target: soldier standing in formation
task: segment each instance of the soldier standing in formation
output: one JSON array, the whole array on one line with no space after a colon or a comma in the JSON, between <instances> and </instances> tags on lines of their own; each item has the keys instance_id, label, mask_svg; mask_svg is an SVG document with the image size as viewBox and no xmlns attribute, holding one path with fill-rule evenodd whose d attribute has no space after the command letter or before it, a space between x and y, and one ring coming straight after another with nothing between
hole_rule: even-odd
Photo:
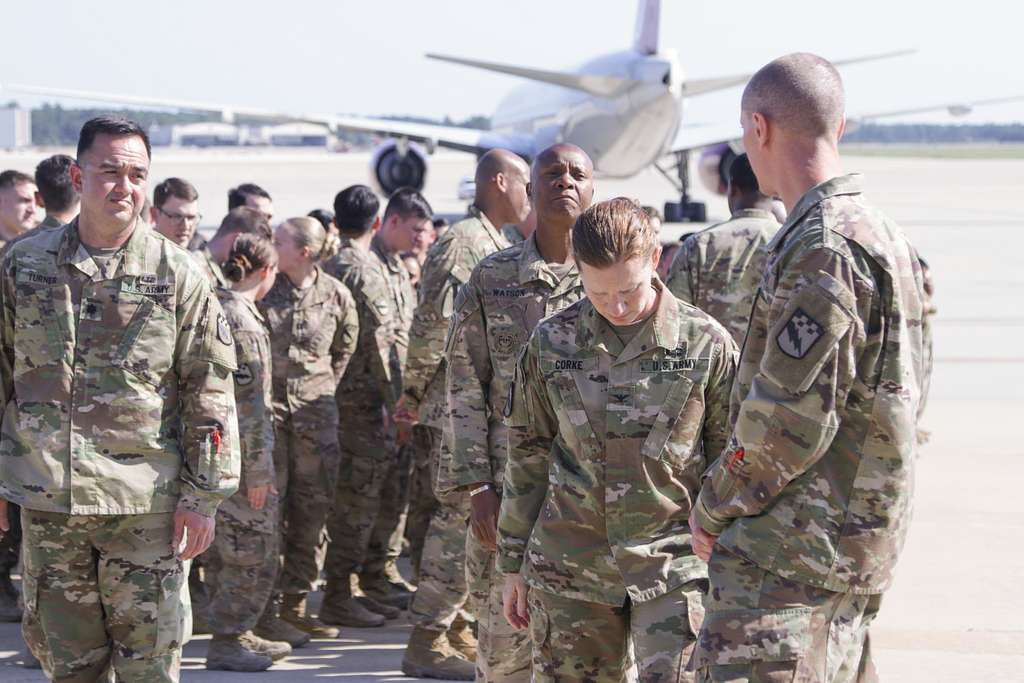
<instances>
[{"instance_id":1,"label":"soldier standing in formation","mask_svg":"<svg viewBox=\"0 0 1024 683\"><path fill-rule=\"evenodd\" d=\"M325 542L325 523L332 506L340 459L338 439L339 419L335 393L356 348L359 324L354 300L348 289L323 271L318 264L335 250L320 222L306 216L288 219L276 228L273 242L278 254L279 271L274 286L258 305L272 332L274 409L277 433L274 451L276 486L279 493L282 565L277 585L280 619L313 637L330 638L338 636L338 629L325 625L307 612L307 597L319 578L318 551ZM257 633L271 640L290 640L276 627L273 603L269 606Z\"/></svg>"},{"instance_id":2,"label":"soldier standing in formation","mask_svg":"<svg viewBox=\"0 0 1024 683\"><path fill-rule=\"evenodd\" d=\"M151 149L146 134L135 122L101 116L83 125L71 178L82 199L80 216L64 227L39 231L11 247L0 265L0 405L4 409L0 453L0 530L8 530L7 500L21 505L24 546L25 639L51 679L99 680L110 669L122 680L177 681L183 629L182 562L206 550L213 537L216 506L238 488L238 439L231 373L237 368L230 328L212 289L187 253L145 227L139 219L145 199Z\"/></svg>"},{"instance_id":3,"label":"soldier standing in formation","mask_svg":"<svg viewBox=\"0 0 1024 683\"><path fill-rule=\"evenodd\" d=\"M45 215L39 226L43 228L58 227L68 223L78 214L80 199L71 179L71 168L75 162L71 157L63 154L57 154L42 160L35 169L34 176L37 187L36 203L45 210Z\"/></svg>"},{"instance_id":4,"label":"soldier standing in formation","mask_svg":"<svg viewBox=\"0 0 1024 683\"><path fill-rule=\"evenodd\" d=\"M916 444L915 428L924 370L921 324L925 311L923 278L918 256L894 223L866 203L858 175L842 175L838 144L845 124L843 87L837 70L827 61L810 54L791 54L769 63L753 76L742 97L743 143L763 192L781 197L788 211L787 221L768 245L764 279L754 306L732 396L733 436L706 479L689 519L696 553L710 562L710 590L706 616L692 663L702 681L751 680L870 681L876 678L871 660L868 631L891 579L908 527Z\"/></svg>"},{"instance_id":5,"label":"soldier standing in formation","mask_svg":"<svg viewBox=\"0 0 1024 683\"><path fill-rule=\"evenodd\" d=\"M765 247L780 227L771 211L772 200L761 193L745 153L736 157L729 168L727 196L732 217L729 221L713 226L690 236L681 245L670 268L666 284L674 296L701 309L726 327L738 345L742 343L746 333L749 316L762 274L766 254Z\"/></svg>"},{"instance_id":6,"label":"soldier standing in formation","mask_svg":"<svg viewBox=\"0 0 1024 683\"><path fill-rule=\"evenodd\" d=\"M468 491L471 498L471 532L467 536L467 578L478 628L477 681L530 681L530 651L528 635L512 628L502 615L502 579L494 567L498 515L508 436L501 417L518 355L534 327L543 318L570 305L584 296L571 252L571 229L577 217L591 205L593 194L593 165L587 154L574 145L559 144L542 151L533 162L529 193L537 218L537 229L529 239L481 260L457 296L446 352L449 421L446 425L438 477L438 492Z\"/></svg>"},{"instance_id":7,"label":"soldier standing in formation","mask_svg":"<svg viewBox=\"0 0 1024 683\"><path fill-rule=\"evenodd\" d=\"M416 448L416 477L412 479L419 498L435 502L419 563L413 553L418 585L410 609L414 627L403 661L403 672L411 676L472 680L475 674L476 641L466 620L460 617L468 596L465 571L466 534L469 515L468 495L462 490L436 499L433 492L443 428L446 420L444 348L459 289L468 281L474 267L486 256L511 246L498 226L522 222L529 211L529 166L520 158L507 150L495 149L480 157L475 176L476 197L468 217L448 229L430 252L424 267L418 305L413 321L403 392L395 418L413 425L413 443Z\"/></svg>"},{"instance_id":8,"label":"soldier standing in formation","mask_svg":"<svg viewBox=\"0 0 1024 683\"><path fill-rule=\"evenodd\" d=\"M707 582L706 564L692 553L686 519L708 462L724 449L729 435L728 400L736 363L736 347L727 331L707 314L674 298L655 275L660 252L654 220L633 200L618 198L591 207L578 218L572 232L573 250L586 298L540 323L520 359L504 413L510 430L498 538L498 569L506 576L504 611L511 624L531 631L533 646L533 681L621 681L631 665L630 650L634 652L640 681L693 681L684 671L700 628Z\"/></svg>"}]
</instances>

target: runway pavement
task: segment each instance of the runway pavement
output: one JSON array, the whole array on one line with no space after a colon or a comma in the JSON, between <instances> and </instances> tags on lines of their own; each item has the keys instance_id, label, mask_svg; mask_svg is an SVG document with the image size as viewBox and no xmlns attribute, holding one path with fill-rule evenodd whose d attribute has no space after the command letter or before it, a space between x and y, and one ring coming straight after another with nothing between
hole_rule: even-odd
<instances>
[{"instance_id":1,"label":"runway pavement","mask_svg":"<svg viewBox=\"0 0 1024 683\"><path fill-rule=\"evenodd\" d=\"M1020 261L1024 248L1024 160L953 160L849 157L846 170L865 172L869 199L896 219L932 265L936 286L936 367L931 396L923 426L933 433L919 460L914 522L893 589L887 595L871 638L882 680L903 683L947 681L995 683L1024 680L1024 523L1021 512L1024 495L1024 449L1018 435L1024 423L1024 268ZM256 181L273 194L278 218L329 206L335 192L349 183L366 182L368 155L288 154L156 151L152 178L180 175L197 184L206 221L215 223L226 207L226 190L237 182ZM257 678L268 681L297 681L336 677L354 681L377 681L397 678L408 626L382 629L346 630L341 641L319 642ZM439 211L456 212L463 207L454 194L459 178L472 172L472 157L442 153L432 166L426 193ZM668 183L653 171L627 181L597 180L599 197L626 195L657 205L672 196ZM0 681L40 681L44 677L17 666L18 625L2 624L0 628ZM185 681L232 681L239 676L199 670L206 640L196 640L185 649ZM30 171L42 153L0 154L0 167ZM725 202L716 197L708 204L711 217L725 218Z\"/></svg>"}]
</instances>

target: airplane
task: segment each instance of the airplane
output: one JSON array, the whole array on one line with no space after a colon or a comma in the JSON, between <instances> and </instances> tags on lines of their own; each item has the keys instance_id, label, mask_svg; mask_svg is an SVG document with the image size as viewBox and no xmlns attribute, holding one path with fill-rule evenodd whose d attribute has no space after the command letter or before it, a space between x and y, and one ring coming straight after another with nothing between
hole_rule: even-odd
<instances>
[{"instance_id":1,"label":"airplane","mask_svg":"<svg viewBox=\"0 0 1024 683\"><path fill-rule=\"evenodd\" d=\"M426 54L430 59L518 77L532 82L508 94L494 113L490 130L339 115L290 113L187 101L11 84L5 89L28 94L216 113L227 123L240 116L255 120L308 122L325 125L335 132L346 130L370 133L388 137L373 153L369 171L384 195L404 186L423 188L429 168L429 157L439 146L481 155L494 147L506 148L528 159L555 142L574 142L591 156L597 175L616 178L630 177L653 165L679 192L679 202L665 202L666 222L706 222L706 206L690 198L692 154L701 152L696 165L698 178L712 193L725 194L727 168L741 151L739 123L691 125L684 122L684 105L688 99L746 84L752 73L702 79L687 79L674 50L659 47L661 0L639 0L631 48L601 55L572 70L554 71L474 60L439 54ZM1006 97L970 102L959 102L850 118L847 131L867 119L945 109L953 116L964 116L976 106L1016 100L1022 97ZM833 61L840 67L907 54L910 49Z\"/></svg>"}]
</instances>

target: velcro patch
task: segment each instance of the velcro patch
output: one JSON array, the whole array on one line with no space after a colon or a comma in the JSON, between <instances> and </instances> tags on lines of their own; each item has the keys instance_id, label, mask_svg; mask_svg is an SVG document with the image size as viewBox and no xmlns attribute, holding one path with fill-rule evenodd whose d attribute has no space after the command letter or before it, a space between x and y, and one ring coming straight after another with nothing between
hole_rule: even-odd
<instances>
[{"instance_id":1,"label":"velcro patch","mask_svg":"<svg viewBox=\"0 0 1024 683\"><path fill-rule=\"evenodd\" d=\"M596 367L596 359L592 357L587 358L572 358L558 359L542 362L543 369L549 372L566 372L590 370Z\"/></svg>"},{"instance_id":2,"label":"velcro patch","mask_svg":"<svg viewBox=\"0 0 1024 683\"><path fill-rule=\"evenodd\" d=\"M234 375L235 382L240 386L248 386L254 379L254 374L248 363L241 363L235 372Z\"/></svg>"},{"instance_id":3,"label":"velcro patch","mask_svg":"<svg viewBox=\"0 0 1024 683\"><path fill-rule=\"evenodd\" d=\"M121 292L150 296L169 296L175 293L175 280L159 281L156 275L142 275L137 277L125 277L121 279Z\"/></svg>"},{"instance_id":4,"label":"velcro patch","mask_svg":"<svg viewBox=\"0 0 1024 683\"><path fill-rule=\"evenodd\" d=\"M528 290L524 288L492 288L491 292L493 297L498 298L520 298L526 296L528 292Z\"/></svg>"},{"instance_id":5,"label":"velcro patch","mask_svg":"<svg viewBox=\"0 0 1024 683\"><path fill-rule=\"evenodd\" d=\"M230 326L226 318L223 314L218 314L217 325L217 337L220 342L231 347L234 344L231 332Z\"/></svg>"},{"instance_id":6,"label":"velcro patch","mask_svg":"<svg viewBox=\"0 0 1024 683\"><path fill-rule=\"evenodd\" d=\"M803 359L810 350L824 334L824 330L822 326L801 308L797 308L778 334L776 339L779 349L788 356L795 359Z\"/></svg>"},{"instance_id":7,"label":"velcro patch","mask_svg":"<svg viewBox=\"0 0 1024 683\"><path fill-rule=\"evenodd\" d=\"M57 283L58 277L54 275L45 275L34 271L24 270L18 270L16 277L16 283L20 284L53 285Z\"/></svg>"},{"instance_id":8,"label":"velcro patch","mask_svg":"<svg viewBox=\"0 0 1024 683\"><path fill-rule=\"evenodd\" d=\"M646 373L673 372L696 369L699 358L668 358L666 359L648 359L640 361L640 371Z\"/></svg>"}]
</instances>

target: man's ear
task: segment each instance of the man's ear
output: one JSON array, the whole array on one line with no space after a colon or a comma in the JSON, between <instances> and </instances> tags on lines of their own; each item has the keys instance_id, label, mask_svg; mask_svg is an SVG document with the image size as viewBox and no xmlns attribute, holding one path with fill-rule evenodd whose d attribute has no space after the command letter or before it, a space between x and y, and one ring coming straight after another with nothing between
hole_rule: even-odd
<instances>
[{"instance_id":1,"label":"man's ear","mask_svg":"<svg viewBox=\"0 0 1024 683\"><path fill-rule=\"evenodd\" d=\"M844 114L840 122L837 133L836 138L836 142L837 144L841 141L846 129L847 122L846 118Z\"/></svg>"},{"instance_id":2,"label":"man's ear","mask_svg":"<svg viewBox=\"0 0 1024 683\"><path fill-rule=\"evenodd\" d=\"M527 195L530 199L531 200L531 204L532 206L533 195L533 191L532 182L528 181L526 185L526 189Z\"/></svg>"},{"instance_id":3,"label":"man's ear","mask_svg":"<svg viewBox=\"0 0 1024 683\"><path fill-rule=\"evenodd\" d=\"M72 184L76 192L80 194L82 193L82 175L83 175L81 167L76 162L70 166L69 172Z\"/></svg>"},{"instance_id":4,"label":"man's ear","mask_svg":"<svg viewBox=\"0 0 1024 683\"><path fill-rule=\"evenodd\" d=\"M506 192L508 185L507 179L504 173L499 173L494 176L494 182L499 191L503 194Z\"/></svg>"},{"instance_id":5,"label":"man's ear","mask_svg":"<svg viewBox=\"0 0 1024 683\"><path fill-rule=\"evenodd\" d=\"M380 216L376 216L373 224L370 231L376 233L381 229L382 225L382 220Z\"/></svg>"},{"instance_id":6,"label":"man's ear","mask_svg":"<svg viewBox=\"0 0 1024 683\"><path fill-rule=\"evenodd\" d=\"M766 117L761 112L755 112L751 114L751 118L754 128L755 137L762 148L769 144L770 134L770 126Z\"/></svg>"},{"instance_id":7,"label":"man's ear","mask_svg":"<svg viewBox=\"0 0 1024 683\"><path fill-rule=\"evenodd\" d=\"M34 194L35 200L36 205L40 208L46 209L45 204L42 196L40 192L36 191Z\"/></svg>"}]
</instances>

